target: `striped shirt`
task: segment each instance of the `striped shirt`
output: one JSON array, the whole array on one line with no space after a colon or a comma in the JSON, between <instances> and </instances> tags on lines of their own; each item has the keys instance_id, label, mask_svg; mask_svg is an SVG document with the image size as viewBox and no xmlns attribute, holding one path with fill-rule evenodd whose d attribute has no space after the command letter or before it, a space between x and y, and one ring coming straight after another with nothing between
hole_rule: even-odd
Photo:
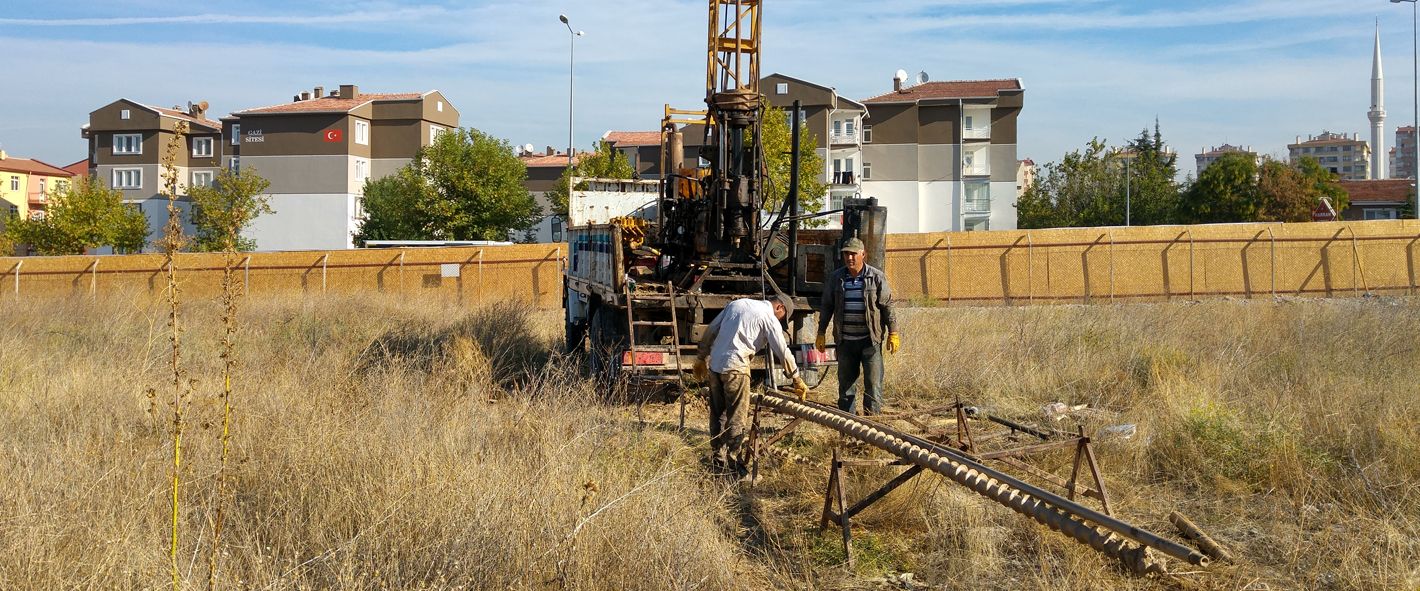
<instances>
[{"instance_id":1,"label":"striped shirt","mask_svg":"<svg viewBox=\"0 0 1420 591\"><path fill-rule=\"evenodd\" d=\"M869 333L866 317L866 309L864 293L865 285L865 280L862 274L845 277L843 282L844 306L844 316L841 322L843 340L860 340L869 338Z\"/></svg>"}]
</instances>

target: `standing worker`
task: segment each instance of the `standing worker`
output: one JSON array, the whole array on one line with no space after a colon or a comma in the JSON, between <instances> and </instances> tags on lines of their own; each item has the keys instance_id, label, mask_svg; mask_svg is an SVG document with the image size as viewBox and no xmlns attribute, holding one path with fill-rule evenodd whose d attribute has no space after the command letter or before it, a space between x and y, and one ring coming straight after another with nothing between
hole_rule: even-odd
<instances>
[{"instance_id":1,"label":"standing worker","mask_svg":"<svg viewBox=\"0 0 1420 591\"><path fill-rule=\"evenodd\" d=\"M751 364L756 353L767 346L771 353L782 361L782 368L793 381L792 391L803 399L809 390L800 376L780 323L792 315L793 305L787 296L781 295L771 301L740 299L730 302L708 326L698 345L698 355L693 368L696 378L710 383L710 407L711 463L717 469L730 470L742 477L746 474L742 449L746 435L750 394L750 378Z\"/></svg>"},{"instance_id":2,"label":"standing worker","mask_svg":"<svg viewBox=\"0 0 1420 591\"><path fill-rule=\"evenodd\" d=\"M882 403L883 359L880 351L881 347L894 354L900 349L900 341L892 306L892 294L885 275L881 270L866 264L864 243L859 238L849 238L841 248L844 266L835 270L826 281L819 312L818 331L815 346L820 351L826 350L826 330L830 321L834 321L834 334L837 350L839 391L838 408L846 412L852 412L856 401L856 384L861 374L864 393L862 415L881 413Z\"/></svg>"}]
</instances>

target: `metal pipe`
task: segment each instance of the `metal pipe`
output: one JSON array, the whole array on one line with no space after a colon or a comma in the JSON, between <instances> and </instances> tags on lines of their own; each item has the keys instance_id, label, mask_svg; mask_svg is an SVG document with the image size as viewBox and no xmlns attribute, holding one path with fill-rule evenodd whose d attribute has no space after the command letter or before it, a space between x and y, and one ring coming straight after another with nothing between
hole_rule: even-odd
<instances>
[{"instance_id":1,"label":"metal pipe","mask_svg":"<svg viewBox=\"0 0 1420 591\"><path fill-rule=\"evenodd\" d=\"M788 231L789 253L789 273L788 278L790 296L797 295L798 237L800 208L799 199L800 143L801 123L797 114L801 106L801 100L795 100L792 105L791 126L791 153L790 176L786 198L790 200L789 206L790 224Z\"/></svg>"},{"instance_id":2,"label":"metal pipe","mask_svg":"<svg viewBox=\"0 0 1420 591\"><path fill-rule=\"evenodd\" d=\"M1141 574L1165 572L1166 564L1154 558L1150 549L1195 565L1206 565L1210 558L1197 551L988 467L971 457L943 445L897 431L891 428L830 407L796 400L777 394L766 393L754 395L754 402L780 412L824 426L894 454L911 463L936 472L985 496L1097 550L1120 559L1131 571ZM1126 540L1135 541L1140 546L1130 547Z\"/></svg>"}]
</instances>

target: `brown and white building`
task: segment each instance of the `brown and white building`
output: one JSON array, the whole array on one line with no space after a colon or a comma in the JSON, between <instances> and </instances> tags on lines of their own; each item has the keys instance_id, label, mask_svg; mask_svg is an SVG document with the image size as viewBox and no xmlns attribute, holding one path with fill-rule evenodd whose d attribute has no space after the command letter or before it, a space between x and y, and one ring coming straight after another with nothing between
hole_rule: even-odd
<instances>
[{"instance_id":1,"label":"brown and white building","mask_svg":"<svg viewBox=\"0 0 1420 591\"><path fill-rule=\"evenodd\" d=\"M270 182L271 205L275 213L259 217L247 232L261 250L352 249L354 236L363 213L361 203L365 181L390 175L409 163L421 148L430 145L439 134L459 126L459 113L439 91L416 93L362 93L355 85L343 85L327 94L322 87L296 94L291 102L239 111L222 120L223 164L233 169L250 169Z\"/></svg>"},{"instance_id":2,"label":"brown and white building","mask_svg":"<svg viewBox=\"0 0 1420 591\"><path fill-rule=\"evenodd\" d=\"M875 197L888 208L888 231L902 233L1016 228L1018 191L1017 120L1023 105L1024 90L1019 79L929 82L908 86L905 74L899 72L891 92L861 101L867 107L867 119L862 127L861 191L864 197Z\"/></svg>"},{"instance_id":3,"label":"brown and white building","mask_svg":"<svg viewBox=\"0 0 1420 591\"><path fill-rule=\"evenodd\" d=\"M816 141L816 145L812 147L823 160L825 168L820 178L829 188L824 203L825 210L841 210L844 197L861 196L864 167L863 150L868 111L863 103L838 95L835 88L776 73L761 79L760 89L772 105L785 111L792 127L793 117L797 116L802 127L808 129ZM795 99L801 103L797 114L791 112ZM839 218L833 215L830 224L838 224Z\"/></svg>"},{"instance_id":4,"label":"brown and white building","mask_svg":"<svg viewBox=\"0 0 1420 591\"><path fill-rule=\"evenodd\" d=\"M1389 150L1389 157L1391 178L1402 179L1414 179L1416 168L1416 128L1412 126L1403 126L1396 129L1395 137L1395 146Z\"/></svg>"},{"instance_id":5,"label":"brown and white building","mask_svg":"<svg viewBox=\"0 0 1420 591\"><path fill-rule=\"evenodd\" d=\"M553 206L548 194L562 179L562 175L569 165L567 153L556 152L550 145L544 153L533 153L524 149L520 150L519 158L526 168L525 187L534 198L545 214L542 220L533 228L528 237L532 241L543 243L550 242L560 242L565 240L565 221L560 217L552 213ZM578 161L588 153L580 152L574 157Z\"/></svg>"},{"instance_id":6,"label":"brown and white building","mask_svg":"<svg viewBox=\"0 0 1420 591\"><path fill-rule=\"evenodd\" d=\"M221 167L221 124L206 117L206 102L189 103L186 108L176 107L170 109L151 106L127 99L120 99L90 113L88 124L82 127L81 135L88 143L90 171L110 187L123 191L125 202L133 204L148 216L150 240L160 234L167 219L167 199L162 194L161 164L164 151L174 136L178 122L187 123L187 134L174 162L178 175L178 208L184 213L185 231L192 232L189 201L183 196L189 186L210 184Z\"/></svg>"},{"instance_id":7,"label":"brown and white building","mask_svg":"<svg viewBox=\"0 0 1420 591\"><path fill-rule=\"evenodd\" d=\"M1213 147L1195 154L1195 158L1197 175L1201 175L1204 170L1223 156L1230 153L1242 153L1251 156L1254 161L1259 161L1259 155L1249 147L1237 146L1225 143L1221 146Z\"/></svg>"}]
</instances>

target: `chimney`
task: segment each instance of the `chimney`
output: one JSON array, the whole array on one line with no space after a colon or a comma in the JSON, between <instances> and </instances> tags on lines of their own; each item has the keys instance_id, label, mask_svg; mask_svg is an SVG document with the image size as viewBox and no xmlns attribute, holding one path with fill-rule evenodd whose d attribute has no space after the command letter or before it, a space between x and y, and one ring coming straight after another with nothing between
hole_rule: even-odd
<instances>
[{"instance_id":1,"label":"chimney","mask_svg":"<svg viewBox=\"0 0 1420 591\"><path fill-rule=\"evenodd\" d=\"M311 96L310 92L305 92L303 91L300 95L300 99L301 101L305 101L310 100Z\"/></svg>"},{"instance_id":2,"label":"chimney","mask_svg":"<svg viewBox=\"0 0 1420 591\"><path fill-rule=\"evenodd\" d=\"M0 160L5 160L8 156L8 154L2 149L0 149Z\"/></svg>"},{"instance_id":3,"label":"chimney","mask_svg":"<svg viewBox=\"0 0 1420 591\"><path fill-rule=\"evenodd\" d=\"M895 76L894 75L893 83L893 87L895 92L902 92L902 86L903 80Z\"/></svg>"},{"instance_id":4,"label":"chimney","mask_svg":"<svg viewBox=\"0 0 1420 591\"><path fill-rule=\"evenodd\" d=\"M321 86L315 86L312 95L315 98L320 98L324 97L324 88Z\"/></svg>"},{"instance_id":5,"label":"chimney","mask_svg":"<svg viewBox=\"0 0 1420 591\"><path fill-rule=\"evenodd\" d=\"M292 102L298 102L301 100L299 94L295 95L293 95Z\"/></svg>"},{"instance_id":6,"label":"chimney","mask_svg":"<svg viewBox=\"0 0 1420 591\"><path fill-rule=\"evenodd\" d=\"M358 95L358 87L355 85L345 85L343 84L339 86L339 92L338 97L342 99L355 99Z\"/></svg>"},{"instance_id":7,"label":"chimney","mask_svg":"<svg viewBox=\"0 0 1420 591\"><path fill-rule=\"evenodd\" d=\"M546 149L546 155L548 156L552 156L556 154L555 149L551 146L547 146Z\"/></svg>"}]
</instances>

